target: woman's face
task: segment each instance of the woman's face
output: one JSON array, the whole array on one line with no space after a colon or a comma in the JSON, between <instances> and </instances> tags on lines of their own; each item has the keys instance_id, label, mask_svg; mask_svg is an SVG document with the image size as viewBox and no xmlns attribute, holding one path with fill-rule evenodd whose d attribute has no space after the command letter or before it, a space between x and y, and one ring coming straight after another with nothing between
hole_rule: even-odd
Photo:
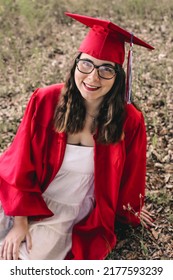
<instances>
[{"instance_id":1,"label":"woman's face","mask_svg":"<svg viewBox=\"0 0 173 280\"><path fill-rule=\"evenodd\" d=\"M87 102L98 102L100 103L105 95L109 92L112 87L114 83L116 78L116 74L110 79L105 79L100 77L98 73L98 69L94 68L94 69L91 73L87 74L80 72L76 65L75 74L75 81L76 85L82 96ZM102 60L97 59L87 54L83 53L82 53L80 57L80 59L87 59L86 64L82 60L82 70L88 67L87 61L89 60L89 61L93 62L94 65L98 66L102 65L106 65L105 67L113 66L114 68L115 64L113 62ZM103 71L105 75L105 70L108 71L108 75L110 75L109 70L111 71L111 68L104 68L103 66ZM102 70L100 70L100 74L102 74Z\"/></svg>"}]
</instances>

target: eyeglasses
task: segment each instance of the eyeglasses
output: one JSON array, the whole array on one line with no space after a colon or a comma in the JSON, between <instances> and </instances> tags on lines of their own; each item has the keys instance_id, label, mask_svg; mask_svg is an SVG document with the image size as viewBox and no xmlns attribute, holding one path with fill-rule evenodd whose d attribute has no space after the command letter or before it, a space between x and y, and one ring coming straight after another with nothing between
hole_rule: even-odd
<instances>
[{"instance_id":1,"label":"eyeglasses","mask_svg":"<svg viewBox=\"0 0 173 280\"><path fill-rule=\"evenodd\" d=\"M77 68L80 72L86 74L90 74L96 67L99 77L100 77L107 80L111 79L116 75L117 71L117 69L113 66L109 64L103 64L99 66L95 65L91 60L87 59L76 59L76 64Z\"/></svg>"}]
</instances>

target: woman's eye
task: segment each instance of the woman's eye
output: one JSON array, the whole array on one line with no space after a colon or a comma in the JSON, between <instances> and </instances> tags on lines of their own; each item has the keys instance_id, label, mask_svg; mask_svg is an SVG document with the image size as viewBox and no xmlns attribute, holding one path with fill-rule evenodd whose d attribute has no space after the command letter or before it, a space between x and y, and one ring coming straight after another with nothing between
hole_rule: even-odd
<instances>
[{"instance_id":1,"label":"woman's eye","mask_svg":"<svg viewBox=\"0 0 173 280\"><path fill-rule=\"evenodd\" d=\"M88 67L92 67L92 64L91 63L87 61L83 61L83 66Z\"/></svg>"},{"instance_id":2,"label":"woman's eye","mask_svg":"<svg viewBox=\"0 0 173 280\"><path fill-rule=\"evenodd\" d=\"M112 73L114 73L114 69L109 67L104 67L101 69L105 72Z\"/></svg>"}]
</instances>

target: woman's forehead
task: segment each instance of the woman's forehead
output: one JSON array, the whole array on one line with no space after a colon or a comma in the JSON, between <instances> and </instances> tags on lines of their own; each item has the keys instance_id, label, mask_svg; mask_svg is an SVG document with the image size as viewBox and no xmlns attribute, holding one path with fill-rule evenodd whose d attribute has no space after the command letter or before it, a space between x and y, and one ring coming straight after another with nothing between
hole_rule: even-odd
<instances>
[{"instance_id":1,"label":"woman's forehead","mask_svg":"<svg viewBox=\"0 0 173 280\"><path fill-rule=\"evenodd\" d=\"M106 64L110 64L114 66L115 66L115 63L107 60L101 60L94 57L85 53L82 53L80 57L80 58L85 59L83 58L90 59L94 64L99 65Z\"/></svg>"}]
</instances>

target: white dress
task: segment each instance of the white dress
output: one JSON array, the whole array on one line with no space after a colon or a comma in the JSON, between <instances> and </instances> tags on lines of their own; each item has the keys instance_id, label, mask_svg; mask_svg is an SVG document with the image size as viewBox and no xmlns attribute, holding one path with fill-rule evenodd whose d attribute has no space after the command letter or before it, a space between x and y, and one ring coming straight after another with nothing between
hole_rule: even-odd
<instances>
[{"instance_id":1,"label":"white dress","mask_svg":"<svg viewBox=\"0 0 173 280\"><path fill-rule=\"evenodd\" d=\"M64 159L61 168L49 186L43 194L43 197L50 210L54 213L54 216L37 221L30 222L29 228L32 239L32 248L29 254L27 251L25 241L21 244L19 257L20 259L43 260L63 260L71 247L72 227L90 213L94 206L94 154L93 147L76 146L67 144ZM4 213L1 210L0 217L1 229L2 227L2 221L5 217ZM11 224L11 219L8 218L7 223ZM3 237L0 242L2 244Z\"/></svg>"}]
</instances>

